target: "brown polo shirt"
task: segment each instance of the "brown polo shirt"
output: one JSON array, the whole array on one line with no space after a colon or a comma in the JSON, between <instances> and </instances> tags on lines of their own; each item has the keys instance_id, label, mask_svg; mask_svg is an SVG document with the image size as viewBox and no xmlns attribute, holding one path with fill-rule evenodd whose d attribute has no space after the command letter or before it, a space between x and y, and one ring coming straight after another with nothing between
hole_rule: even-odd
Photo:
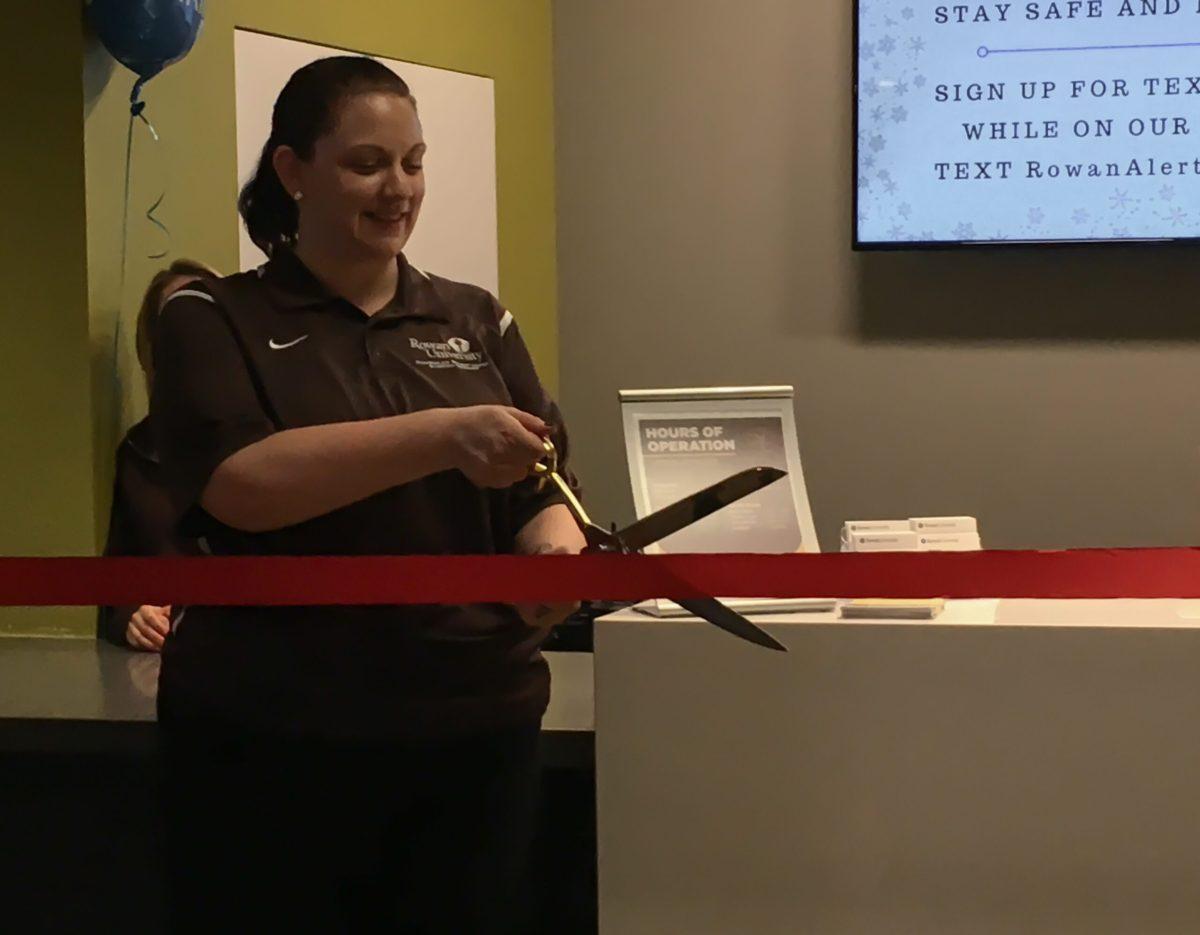
<instances>
[{"instance_id":1,"label":"brown polo shirt","mask_svg":"<svg viewBox=\"0 0 1200 935\"><path fill-rule=\"evenodd\" d=\"M327 291L294 255L286 251L259 269L180 291L164 308L158 331L151 421L169 491L182 517L181 533L202 537L214 555L499 554L511 552L521 526L558 498L529 480L503 491L480 489L457 470L433 474L291 527L264 533L246 533L221 524L199 506L200 495L215 468L233 453L278 431L305 426L384 417L432 408L485 404L511 405L540 416L554 427L556 446L567 453L561 414L541 385L513 317L485 290L423 273L399 257L399 285L392 303L372 316ZM549 676L535 635L507 605L360 608L187 608L163 654L159 707L168 715L228 718L253 728L335 738L377 739L452 735L537 722L548 702Z\"/></svg>"}]
</instances>

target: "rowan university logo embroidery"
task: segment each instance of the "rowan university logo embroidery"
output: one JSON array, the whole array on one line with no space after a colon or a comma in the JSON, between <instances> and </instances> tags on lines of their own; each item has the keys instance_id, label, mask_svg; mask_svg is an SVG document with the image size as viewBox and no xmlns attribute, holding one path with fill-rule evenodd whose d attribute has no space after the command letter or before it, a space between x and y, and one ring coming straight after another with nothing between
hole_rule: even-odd
<instances>
[{"instance_id":1,"label":"rowan university logo embroidery","mask_svg":"<svg viewBox=\"0 0 1200 935\"><path fill-rule=\"evenodd\" d=\"M473 351L468 340L458 337L451 337L442 342L424 341L410 337L410 347L415 353L415 364L433 369L453 369L473 371L488 366L484 356L480 351Z\"/></svg>"}]
</instances>

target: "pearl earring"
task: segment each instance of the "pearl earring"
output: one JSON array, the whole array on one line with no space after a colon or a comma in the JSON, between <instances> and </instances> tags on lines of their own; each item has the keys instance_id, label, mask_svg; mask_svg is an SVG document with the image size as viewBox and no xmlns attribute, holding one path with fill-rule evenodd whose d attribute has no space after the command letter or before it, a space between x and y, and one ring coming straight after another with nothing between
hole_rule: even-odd
<instances>
[{"instance_id":1,"label":"pearl earring","mask_svg":"<svg viewBox=\"0 0 1200 935\"><path fill-rule=\"evenodd\" d=\"M293 197L295 201L299 201L303 199L303 192L298 190L294 193Z\"/></svg>"}]
</instances>

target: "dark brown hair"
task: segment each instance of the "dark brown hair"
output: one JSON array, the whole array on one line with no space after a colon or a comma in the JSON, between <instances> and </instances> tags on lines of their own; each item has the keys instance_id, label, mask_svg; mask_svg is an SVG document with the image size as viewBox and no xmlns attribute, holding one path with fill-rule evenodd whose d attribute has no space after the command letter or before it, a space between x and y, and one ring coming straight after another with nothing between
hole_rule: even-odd
<instances>
[{"instance_id":1,"label":"dark brown hair","mask_svg":"<svg viewBox=\"0 0 1200 935\"><path fill-rule=\"evenodd\" d=\"M317 60L297 70L289 79L274 103L270 135L262 151L255 173L240 191L238 208L251 240L269 257L277 248L294 245L298 228L298 209L292 196L285 189L274 168L273 155L278 146L289 146L301 159L311 159L316 141L335 128L338 109L346 98L359 94L383 92L395 94L416 103L407 84L390 69L376 60L360 56L335 56Z\"/></svg>"}]
</instances>

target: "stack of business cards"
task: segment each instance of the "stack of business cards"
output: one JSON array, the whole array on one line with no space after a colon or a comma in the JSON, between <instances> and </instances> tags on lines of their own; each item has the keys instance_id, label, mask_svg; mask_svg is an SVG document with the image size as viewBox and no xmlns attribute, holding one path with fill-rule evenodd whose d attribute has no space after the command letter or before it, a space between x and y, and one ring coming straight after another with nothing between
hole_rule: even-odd
<instances>
[{"instance_id":1,"label":"stack of business cards","mask_svg":"<svg viewBox=\"0 0 1200 935\"><path fill-rule=\"evenodd\" d=\"M845 619L907 619L924 620L936 618L945 608L945 600L940 598L925 600L883 599L856 599L841 603L841 616Z\"/></svg>"},{"instance_id":2,"label":"stack of business cards","mask_svg":"<svg viewBox=\"0 0 1200 935\"><path fill-rule=\"evenodd\" d=\"M981 549L981 542L975 517L960 516L958 517L917 517L909 520L912 530L918 535L918 549L925 551L976 551Z\"/></svg>"},{"instance_id":3,"label":"stack of business cards","mask_svg":"<svg viewBox=\"0 0 1200 935\"><path fill-rule=\"evenodd\" d=\"M959 517L918 517L904 520L851 521L844 524L841 535L841 551L846 552L906 551L974 551L982 548L976 518L963 516Z\"/></svg>"}]
</instances>

